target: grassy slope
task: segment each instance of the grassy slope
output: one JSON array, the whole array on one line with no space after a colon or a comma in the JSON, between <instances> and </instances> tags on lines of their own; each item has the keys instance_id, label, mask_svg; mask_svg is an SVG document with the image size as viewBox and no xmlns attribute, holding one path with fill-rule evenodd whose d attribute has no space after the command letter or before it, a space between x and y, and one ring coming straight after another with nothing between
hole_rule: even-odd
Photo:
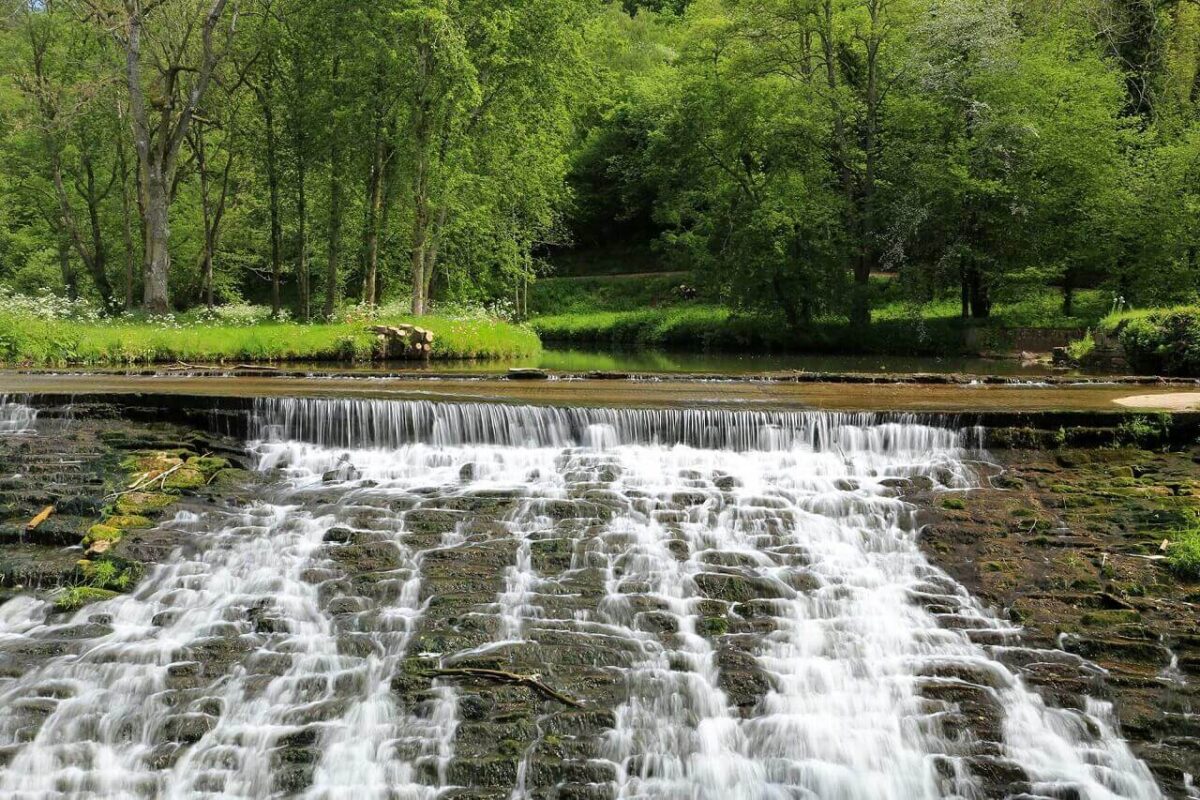
<instances>
[{"instance_id":1,"label":"grassy slope","mask_svg":"<svg viewBox=\"0 0 1200 800\"><path fill-rule=\"evenodd\" d=\"M365 323L316 324L264 323L243 326L198 324L179 326L119 322L87 323L0 316L0 362L43 365L202 362L364 361L370 359L374 340ZM383 320L387 324L413 322L435 332L432 357L442 359L467 358L511 358L535 354L541 349L537 336L527 328L493 320L427 317Z\"/></svg>"},{"instance_id":2,"label":"grassy slope","mask_svg":"<svg viewBox=\"0 0 1200 800\"><path fill-rule=\"evenodd\" d=\"M875 325L865 330L850 329L843 319L820 320L800 337L790 331L781 319L739 315L722 306L700 300L681 302L675 289L684 281L678 277L630 278L612 276L581 279L547 279L536 284L529 307L536 315L531 324L544 339L558 342L729 349L752 347L778 350L949 353L960 349L962 322L958 298L945 298L918 307L903 301L894 282L882 280L873 283ZM1108 296L1100 291L1079 292L1076 301L1076 316L1067 319L1061 313L1059 294L1041 290L1017 302L997 303L987 327L1085 328L1096 323L1107 309Z\"/></svg>"}]
</instances>

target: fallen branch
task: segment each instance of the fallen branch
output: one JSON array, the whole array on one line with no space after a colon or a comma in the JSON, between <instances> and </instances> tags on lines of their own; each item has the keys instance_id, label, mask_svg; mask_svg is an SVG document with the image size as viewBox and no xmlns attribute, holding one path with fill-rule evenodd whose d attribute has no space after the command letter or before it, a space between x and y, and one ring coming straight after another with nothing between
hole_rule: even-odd
<instances>
[{"instance_id":1,"label":"fallen branch","mask_svg":"<svg viewBox=\"0 0 1200 800\"><path fill-rule=\"evenodd\" d=\"M55 509L54 505L48 505L28 522L26 526L26 531L33 531L54 513Z\"/></svg>"},{"instance_id":2,"label":"fallen branch","mask_svg":"<svg viewBox=\"0 0 1200 800\"><path fill-rule=\"evenodd\" d=\"M236 365L232 368L236 370L259 371L278 372L282 370L278 367L264 365L244 364L245 363Z\"/></svg>"},{"instance_id":3,"label":"fallen branch","mask_svg":"<svg viewBox=\"0 0 1200 800\"><path fill-rule=\"evenodd\" d=\"M518 685L526 686L552 699L576 708L585 707L582 702L547 685L537 675L526 675L500 670L477 668L435 668L424 671L431 677L453 677L476 678Z\"/></svg>"}]
</instances>

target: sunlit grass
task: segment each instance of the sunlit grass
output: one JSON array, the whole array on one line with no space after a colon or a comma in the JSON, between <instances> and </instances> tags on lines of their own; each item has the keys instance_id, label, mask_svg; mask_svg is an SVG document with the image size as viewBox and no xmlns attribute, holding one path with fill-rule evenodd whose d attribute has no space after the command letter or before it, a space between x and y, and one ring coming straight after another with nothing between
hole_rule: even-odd
<instances>
[{"instance_id":1,"label":"sunlit grass","mask_svg":"<svg viewBox=\"0 0 1200 800\"><path fill-rule=\"evenodd\" d=\"M111 365L164 363L220 363L314 361L346 362L370 360L375 339L364 322L305 325L285 322L265 322L249 325L194 323L187 324L113 321L89 322L0 316L0 360L12 364L49 365ZM525 327L487 318L399 317L380 321L390 325L410 321L434 332L432 358L444 359L518 358L537 354L541 350L537 335Z\"/></svg>"}]
</instances>

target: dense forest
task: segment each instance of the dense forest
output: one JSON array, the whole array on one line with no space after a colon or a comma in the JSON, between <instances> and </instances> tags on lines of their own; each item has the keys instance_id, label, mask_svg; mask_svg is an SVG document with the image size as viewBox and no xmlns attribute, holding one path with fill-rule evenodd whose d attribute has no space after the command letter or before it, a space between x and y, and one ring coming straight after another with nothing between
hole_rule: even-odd
<instances>
[{"instance_id":1,"label":"dense forest","mask_svg":"<svg viewBox=\"0 0 1200 800\"><path fill-rule=\"evenodd\" d=\"M870 320L873 276L891 275L917 303L952 294L967 317L987 317L996 298L1011 292L1057 292L1068 317L1077 290L1099 287L1136 306L1195 301L1200 280L1200 5L1192 0L651 0L621 4L587 0L0 0L0 284L15 292L86 297L111 313L164 314L174 309L254 301L300 321L328 317L345 304L402 303L418 315L443 302L521 310L528 287L565 252L633 244L658 262L694 272L696 283L733 309L777 315L795 328L816 319Z\"/></svg>"}]
</instances>

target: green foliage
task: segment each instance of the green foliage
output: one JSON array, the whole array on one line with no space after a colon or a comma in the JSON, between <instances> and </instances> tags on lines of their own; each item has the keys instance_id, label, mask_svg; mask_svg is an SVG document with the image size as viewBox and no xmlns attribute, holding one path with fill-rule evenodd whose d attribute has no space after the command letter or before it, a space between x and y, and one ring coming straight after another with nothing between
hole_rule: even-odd
<instances>
[{"instance_id":1,"label":"green foliage","mask_svg":"<svg viewBox=\"0 0 1200 800\"><path fill-rule=\"evenodd\" d=\"M1167 554L1167 562L1172 572L1179 577L1186 580L1200 580L1200 517L1196 517L1191 526L1176 532L1168 536L1169 542Z\"/></svg>"},{"instance_id":2,"label":"green foliage","mask_svg":"<svg viewBox=\"0 0 1200 800\"><path fill-rule=\"evenodd\" d=\"M685 273L656 276L609 276L582 278L543 278L531 287L527 309L531 315L575 313L585 313L595 311L627 311L683 304L690 293L684 287L691 288L689 276Z\"/></svg>"},{"instance_id":3,"label":"green foliage","mask_svg":"<svg viewBox=\"0 0 1200 800\"><path fill-rule=\"evenodd\" d=\"M1163 413L1152 416L1136 415L1128 418L1121 422L1117 429L1116 444L1121 445L1130 445L1145 448L1151 448L1159 446L1169 441L1173 421L1170 414Z\"/></svg>"},{"instance_id":4,"label":"green foliage","mask_svg":"<svg viewBox=\"0 0 1200 800\"><path fill-rule=\"evenodd\" d=\"M1103 320L1101 328L1106 335L1118 338L1131 365L1140 372L1163 375L1200 376L1200 306L1190 306L1167 309L1155 309L1112 315Z\"/></svg>"},{"instance_id":5,"label":"green foliage","mask_svg":"<svg viewBox=\"0 0 1200 800\"><path fill-rule=\"evenodd\" d=\"M33 363L124 362L224 354L230 359L364 358L366 344L357 330L279 328L362 299L388 318L451 303L560 315L672 307L666 281L529 286L556 263L572 274L685 270L703 302L657 316L538 324L620 341L662 341L875 348L910 334L923 352L954 351L963 316L1010 325L1088 327L1112 307L1193 304L1200 281L1200 109L1196 96L1200 12L1187 3L1164 8L1146 30L1127 28L1097 0L1064 5L995 3L988 0L859 0L807 5L788 0L378 0L276 0L218 24L219 55L194 119L182 113L199 83L199 6L187 5L141 18L146 38L162 46L140 57L149 104L178 128L179 162L170 172L170 298L178 323L213 322L194 347L128 319L119 335L54 323L64 317L12 313L12 295L0 296L0 359ZM115 4L108 15L82 14L74 3L22 3L5 10L0 46L0 286L49 304L47 291L112 315L142 295L148 160L135 146L133 101L120 32L138 4ZM1195 315L1131 322L1121 335L1147 370L1196 375ZM532 346L497 331L466 335L440 353L486 355ZM882 327L863 331L868 314Z\"/></svg>"}]
</instances>

